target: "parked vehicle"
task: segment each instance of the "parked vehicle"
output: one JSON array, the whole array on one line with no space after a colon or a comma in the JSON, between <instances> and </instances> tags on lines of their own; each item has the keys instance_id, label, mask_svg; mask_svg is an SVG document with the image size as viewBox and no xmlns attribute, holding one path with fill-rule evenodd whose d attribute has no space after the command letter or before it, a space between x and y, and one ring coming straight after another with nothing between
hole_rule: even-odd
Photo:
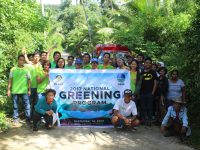
<instances>
[{"instance_id":1,"label":"parked vehicle","mask_svg":"<svg viewBox=\"0 0 200 150\"><path fill-rule=\"evenodd\" d=\"M128 48L129 47L120 45L114 44L98 44L97 46L96 44L95 54L98 58L100 63L102 63L102 59L105 52L109 52L111 55L111 57L118 58L123 58L127 59L125 57L129 52Z\"/></svg>"}]
</instances>

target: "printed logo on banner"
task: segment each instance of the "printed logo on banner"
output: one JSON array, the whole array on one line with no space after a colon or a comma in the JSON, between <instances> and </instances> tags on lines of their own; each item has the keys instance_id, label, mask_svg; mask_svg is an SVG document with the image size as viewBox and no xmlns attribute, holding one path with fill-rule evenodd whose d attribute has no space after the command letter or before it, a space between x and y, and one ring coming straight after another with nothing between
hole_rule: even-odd
<instances>
[{"instance_id":1,"label":"printed logo on banner","mask_svg":"<svg viewBox=\"0 0 200 150\"><path fill-rule=\"evenodd\" d=\"M126 78L125 74L122 73L117 75L118 85L124 85L124 82Z\"/></svg>"},{"instance_id":2,"label":"printed logo on banner","mask_svg":"<svg viewBox=\"0 0 200 150\"><path fill-rule=\"evenodd\" d=\"M54 85L63 85L63 77L60 75L56 75L54 82Z\"/></svg>"}]
</instances>

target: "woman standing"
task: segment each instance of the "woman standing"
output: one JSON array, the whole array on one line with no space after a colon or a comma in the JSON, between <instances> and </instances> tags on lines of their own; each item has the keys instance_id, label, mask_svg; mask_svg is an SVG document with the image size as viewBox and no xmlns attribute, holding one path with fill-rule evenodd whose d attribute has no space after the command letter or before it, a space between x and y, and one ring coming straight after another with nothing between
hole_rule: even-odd
<instances>
[{"instance_id":1,"label":"woman standing","mask_svg":"<svg viewBox=\"0 0 200 150\"><path fill-rule=\"evenodd\" d=\"M121 58L117 58L117 67L118 65L117 69L125 69L130 70L129 67L128 68L125 64L125 61Z\"/></svg>"},{"instance_id":2,"label":"woman standing","mask_svg":"<svg viewBox=\"0 0 200 150\"><path fill-rule=\"evenodd\" d=\"M131 89L134 93L135 94L133 95L138 94L138 86L137 88L138 84L139 76L138 65L138 61L134 59L135 60L132 60L130 64L130 68L131 82Z\"/></svg>"},{"instance_id":3,"label":"woman standing","mask_svg":"<svg viewBox=\"0 0 200 150\"><path fill-rule=\"evenodd\" d=\"M63 58L59 58L56 65L56 68L63 69L65 68L65 59Z\"/></svg>"},{"instance_id":4,"label":"woman standing","mask_svg":"<svg viewBox=\"0 0 200 150\"><path fill-rule=\"evenodd\" d=\"M168 106L172 105L172 101L171 103L172 99L174 99L180 97L181 97L183 102L185 102L185 94L186 96L185 86L184 82L180 79L177 77L179 77L179 73L178 70L172 70L171 73L171 78L169 80L169 86L167 98L168 99L167 104L168 102Z\"/></svg>"}]
</instances>

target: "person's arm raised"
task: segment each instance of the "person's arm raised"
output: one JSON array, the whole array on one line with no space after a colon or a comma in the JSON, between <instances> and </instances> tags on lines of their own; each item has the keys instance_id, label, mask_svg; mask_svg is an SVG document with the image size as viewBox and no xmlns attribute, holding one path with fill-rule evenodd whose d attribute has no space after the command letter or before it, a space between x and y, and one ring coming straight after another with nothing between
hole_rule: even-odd
<instances>
[{"instance_id":1,"label":"person's arm raised","mask_svg":"<svg viewBox=\"0 0 200 150\"><path fill-rule=\"evenodd\" d=\"M31 64L33 63L30 61L29 61L27 54L26 48L24 46L22 49L22 53L25 57L25 59L26 63Z\"/></svg>"},{"instance_id":2,"label":"person's arm raised","mask_svg":"<svg viewBox=\"0 0 200 150\"><path fill-rule=\"evenodd\" d=\"M50 55L52 51L56 48L57 48L57 44L56 44L48 50L47 55L47 60L49 60Z\"/></svg>"}]
</instances>

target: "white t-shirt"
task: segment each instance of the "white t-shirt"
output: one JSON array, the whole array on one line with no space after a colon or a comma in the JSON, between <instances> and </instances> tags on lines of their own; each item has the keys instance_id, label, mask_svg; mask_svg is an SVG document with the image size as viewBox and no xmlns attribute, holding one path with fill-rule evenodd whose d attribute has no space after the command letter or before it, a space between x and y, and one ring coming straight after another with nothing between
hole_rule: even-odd
<instances>
[{"instance_id":1,"label":"white t-shirt","mask_svg":"<svg viewBox=\"0 0 200 150\"><path fill-rule=\"evenodd\" d=\"M114 106L113 110L114 109L119 111L119 115L120 114L126 117L130 116L131 114L135 116L136 114L137 116L137 109L135 104L132 100L128 103L126 103L125 104L124 99L120 99L122 100L118 100Z\"/></svg>"}]
</instances>

